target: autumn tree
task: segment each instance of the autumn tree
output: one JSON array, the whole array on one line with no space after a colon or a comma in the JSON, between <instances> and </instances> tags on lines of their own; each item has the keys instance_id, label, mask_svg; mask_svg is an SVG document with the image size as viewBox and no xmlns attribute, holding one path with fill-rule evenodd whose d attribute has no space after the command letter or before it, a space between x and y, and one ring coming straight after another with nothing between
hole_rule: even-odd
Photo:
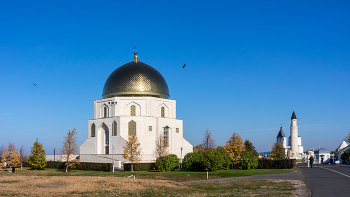
<instances>
[{"instance_id":1,"label":"autumn tree","mask_svg":"<svg viewBox=\"0 0 350 197\"><path fill-rule=\"evenodd\" d=\"M214 150L216 147L213 137L213 136L210 130L208 129L206 129L204 135L204 137L202 141L202 146L205 151L212 150Z\"/></svg>"},{"instance_id":2,"label":"autumn tree","mask_svg":"<svg viewBox=\"0 0 350 197\"><path fill-rule=\"evenodd\" d=\"M74 127L73 130L69 130L64 138L63 147L60 152L62 155L62 157L65 161L65 171L67 172L69 167L73 167L77 164L79 163L76 157L78 153L78 146L76 140L76 130Z\"/></svg>"},{"instance_id":3,"label":"autumn tree","mask_svg":"<svg viewBox=\"0 0 350 197\"><path fill-rule=\"evenodd\" d=\"M137 163L142 159L142 155L141 153L142 149L140 146L140 144L136 135L137 134L132 134L134 135L129 135L125 145L123 146L124 150L124 153L123 158L124 158L129 162L131 163L131 171L133 171L133 163Z\"/></svg>"},{"instance_id":4,"label":"autumn tree","mask_svg":"<svg viewBox=\"0 0 350 197\"><path fill-rule=\"evenodd\" d=\"M231 158L233 162L234 163L236 164L241 157L240 156L243 151L245 151L245 149L242 137L241 138L241 133L237 134L235 131L231 136L230 140L226 142L226 146L224 148L230 155Z\"/></svg>"},{"instance_id":5,"label":"autumn tree","mask_svg":"<svg viewBox=\"0 0 350 197\"><path fill-rule=\"evenodd\" d=\"M46 152L42 144L38 142L38 139L36 139L36 140L34 143L32 148L31 149L31 153L29 157L28 162L32 167L34 169L43 169L46 165Z\"/></svg>"},{"instance_id":6,"label":"autumn tree","mask_svg":"<svg viewBox=\"0 0 350 197\"><path fill-rule=\"evenodd\" d=\"M246 152L250 152L253 156L258 157L258 153L252 143L252 141L251 143L248 139L244 141L245 150Z\"/></svg>"},{"instance_id":7,"label":"autumn tree","mask_svg":"<svg viewBox=\"0 0 350 197\"><path fill-rule=\"evenodd\" d=\"M3 148L3 151L1 155L2 158L1 163L2 167L4 166L3 163L6 162L7 164L7 166L12 166L14 164L16 166L18 166L20 163L20 156L17 149L14 144L9 142L9 144L7 148Z\"/></svg>"},{"instance_id":8,"label":"autumn tree","mask_svg":"<svg viewBox=\"0 0 350 197\"><path fill-rule=\"evenodd\" d=\"M286 158L285 153L285 151L282 144L279 142L275 142L270 152L270 157L274 158L275 159L284 159Z\"/></svg>"},{"instance_id":9,"label":"autumn tree","mask_svg":"<svg viewBox=\"0 0 350 197\"><path fill-rule=\"evenodd\" d=\"M158 137L155 141L155 149L153 153L153 155L157 160L157 158L165 156L169 154L169 147L167 143L167 141L164 137L162 133L160 133Z\"/></svg>"}]
</instances>

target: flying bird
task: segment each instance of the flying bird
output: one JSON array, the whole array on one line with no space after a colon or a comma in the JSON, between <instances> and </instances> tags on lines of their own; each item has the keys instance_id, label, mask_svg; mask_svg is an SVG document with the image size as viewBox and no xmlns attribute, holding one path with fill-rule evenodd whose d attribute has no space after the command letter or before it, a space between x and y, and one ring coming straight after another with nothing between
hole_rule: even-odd
<instances>
[{"instance_id":1,"label":"flying bird","mask_svg":"<svg viewBox=\"0 0 350 197\"><path fill-rule=\"evenodd\" d=\"M184 68L186 64L184 64L183 67Z\"/></svg>"},{"instance_id":2,"label":"flying bird","mask_svg":"<svg viewBox=\"0 0 350 197\"><path fill-rule=\"evenodd\" d=\"M35 85L37 84L33 83L34 86L37 86Z\"/></svg>"}]
</instances>

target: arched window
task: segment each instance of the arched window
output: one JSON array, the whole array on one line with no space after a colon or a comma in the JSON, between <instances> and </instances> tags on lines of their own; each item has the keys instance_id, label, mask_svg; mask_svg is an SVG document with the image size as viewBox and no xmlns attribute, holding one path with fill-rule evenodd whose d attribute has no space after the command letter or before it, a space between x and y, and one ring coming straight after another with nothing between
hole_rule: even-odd
<instances>
[{"instance_id":1,"label":"arched window","mask_svg":"<svg viewBox=\"0 0 350 197\"><path fill-rule=\"evenodd\" d=\"M132 120L132 122L131 120L128 124L128 135L131 135L136 134L136 122Z\"/></svg>"},{"instance_id":2,"label":"arched window","mask_svg":"<svg viewBox=\"0 0 350 197\"><path fill-rule=\"evenodd\" d=\"M169 146L169 127L165 126L167 127L164 127L164 131L163 135L166 142L166 146Z\"/></svg>"},{"instance_id":3,"label":"arched window","mask_svg":"<svg viewBox=\"0 0 350 197\"><path fill-rule=\"evenodd\" d=\"M114 121L112 126L113 128L112 127L113 131L112 134L113 132L113 136L117 136L117 123L118 122Z\"/></svg>"},{"instance_id":4,"label":"arched window","mask_svg":"<svg viewBox=\"0 0 350 197\"><path fill-rule=\"evenodd\" d=\"M94 122L91 126L91 137L95 137L95 125Z\"/></svg>"},{"instance_id":5,"label":"arched window","mask_svg":"<svg viewBox=\"0 0 350 197\"><path fill-rule=\"evenodd\" d=\"M103 118L106 118L107 116L107 107L104 107L103 110Z\"/></svg>"},{"instance_id":6,"label":"arched window","mask_svg":"<svg viewBox=\"0 0 350 197\"><path fill-rule=\"evenodd\" d=\"M132 116L136 116L136 109L134 105L133 104L130 108L130 115Z\"/></svg>"},{"instance_id":7,"label":"arched window","mask_svg":"<svg viewBox=\"0 0 350 197\"><path fill-rule=\"evenodd\" d=\"M109 154L109 132L107 131L105 131L105 154Z\"/></svg>"},{"instance_id":8,"label":"arched window","mask_svg":"<svg viewBox=\"0 0 350 197\"><path fill-rule=\"evenodd\" d=\"M165 108L163 107L161 107L161 117L165 117Z\"/></svg>"}]
</instances>

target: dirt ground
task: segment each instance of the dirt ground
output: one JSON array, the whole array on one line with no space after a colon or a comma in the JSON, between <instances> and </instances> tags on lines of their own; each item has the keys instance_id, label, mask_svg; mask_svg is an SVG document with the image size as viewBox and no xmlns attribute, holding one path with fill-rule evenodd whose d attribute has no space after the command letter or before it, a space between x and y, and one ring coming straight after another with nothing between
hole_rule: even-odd
<instances>
[{"instance_id":1,"label":"dirt ground","mask_svg":"<svg viewBox=\"0 0 350 197\"><path fill-rule=\"evenodd\" d=\"M79 176L2 176L0 179L0 196L79 196L149 196L208 196L215 195L194 188L189 186L180 184L172 181L160 180L149 180L114 177ZM302 181L291 181L296 190L290 191L293 196L305 196L305 192L307 190ZM250 196L248 191L248 194L242 196ZM267 196L265 192L261 191L263 193Z\"/></svg>"},{"instance_id":2,"label":"dirt ground","mask_svg":"<svg viewBox=\"0 0 350 197\"><path fill-rule=\"evenodd\" d=\"M311 193L307 187L304 181L296 180L291 180L288 182L292 182L294 184L295 190L292 190L291 192L292 196L303 196L307 197L311 196Z\"/></svg>"},{"instance_id":3,"label":"dirt ground","mask_svg":"<svg viewBox=\"0 0 350 197\"><path fill-rule=\"evenodd\" d=\"M45 176L16 176L12 177L2 177L0 181L0 196L16 195L55 196L93 194L124 193L133 192L138 193L138 191L143 191L149 189L154 189L162 187L171 188L187 188L187 186L177 184L175 182L159 180L143 180L114 177L88 177L86 176L82 177L66 176L68 177L52 176L53 177Z\"/></svg>"}]
</instances>

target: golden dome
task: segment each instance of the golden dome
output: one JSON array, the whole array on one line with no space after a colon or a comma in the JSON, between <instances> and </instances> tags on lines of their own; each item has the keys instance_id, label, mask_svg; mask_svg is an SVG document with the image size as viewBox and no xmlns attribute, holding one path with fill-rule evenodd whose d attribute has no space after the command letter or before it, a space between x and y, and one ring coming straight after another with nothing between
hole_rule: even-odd
<instances>
[{"instance_id":1,"label":"golden dome","mask_svg":"<svg viewBox=\"0 0 350 197\"><path fill-rule=\"evenodd\" d=\"M136 60L121 66L112 72L106 81L103 90L103 98L108 98L118 96L132 97L133 96L150 96L169 99L169 91L168 86L164 78L157 70L150 66L140 61Z\"/></svg>"}]
</instances>

